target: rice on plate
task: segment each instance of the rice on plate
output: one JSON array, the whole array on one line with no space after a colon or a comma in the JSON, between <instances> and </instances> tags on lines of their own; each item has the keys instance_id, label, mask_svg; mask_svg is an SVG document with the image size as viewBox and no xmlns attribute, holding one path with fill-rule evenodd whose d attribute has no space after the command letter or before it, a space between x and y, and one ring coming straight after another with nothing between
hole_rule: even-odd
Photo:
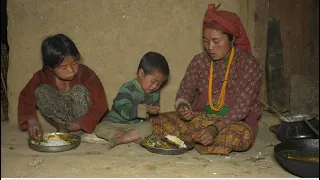
<instances>
[{"instance_id":1,"label":"rice on plate","mask_svg":"<svg viewBox=\"0 0 320 180\"><path fill-rule=\"evenodd\" d=\"M49 135L45 135L43 136L43 140L39 142L37 142L33 140L30 142L33 144L44 146L62 146L71 144L71 143L66 134L53 134Z\"/></svg>"}]
</instances>

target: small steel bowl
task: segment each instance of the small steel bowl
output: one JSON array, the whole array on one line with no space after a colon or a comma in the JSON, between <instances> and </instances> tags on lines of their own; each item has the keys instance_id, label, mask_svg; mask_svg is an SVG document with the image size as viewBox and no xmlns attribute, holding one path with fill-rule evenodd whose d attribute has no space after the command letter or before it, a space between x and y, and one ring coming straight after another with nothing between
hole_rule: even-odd
<instances>
[{"instance_id":1,"label":"small steel bowl","mask_svg":"<svg viewBox=\"0 0 320 180\"><path fill-rule=\"evenodd\" d=\"M60 134L66 134L68 135L68 139L70 139L72 143L67 145L59 146L43 146L39 144L36 144L32 143L32 139L33 138L29 137L28 142L29 149L30 148L36 151L43 152L61 152L71 150L76 148L80 145L81 139L81 137L77 135L73 134L63 133L55 132L57 133L45 133L43 136L55 135Z\"/></svg>"}]
</instances>

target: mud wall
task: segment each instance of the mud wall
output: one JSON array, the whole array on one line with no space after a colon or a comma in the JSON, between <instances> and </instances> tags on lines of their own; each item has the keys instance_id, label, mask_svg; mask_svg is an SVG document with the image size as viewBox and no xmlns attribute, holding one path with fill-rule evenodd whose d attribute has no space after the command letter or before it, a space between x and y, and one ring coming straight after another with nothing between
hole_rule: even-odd
<instances>
[{"instance_id":1,"label":"mud wall","mask_svg":"<svg viewBox=\"0 0 320 180\"><path fill-rule=\"evenodd\" d=\"M34 73L42 67L40 52L40 46L42 41L46 36L58 33L64 33L73 39L84 59L84 63L94 70L98 75L103 83L110 108L113 99L121 85L134 77L138 63L143 54L149 51L156 51L162 53L169 61L171 73L169 82L163 89L161 101L162 111L173 111L174 98L187 66L193 57L202 51L201 36L202 19L209 3L221 3L221 9L233 11L241 17L255 53L253 37L254 28L253 21L253 8L254 0L223 0L219 1L209 0L192 0L188 1L180 0L140 0L116 0L112 1L100 0L85 1L73 0L9 0L8 5L8 39L10 47L10 65L8 77L8 86L10 107L9 118L12 123L17 123L17 106L19 93Z\"/></svg>"}]
</instances>

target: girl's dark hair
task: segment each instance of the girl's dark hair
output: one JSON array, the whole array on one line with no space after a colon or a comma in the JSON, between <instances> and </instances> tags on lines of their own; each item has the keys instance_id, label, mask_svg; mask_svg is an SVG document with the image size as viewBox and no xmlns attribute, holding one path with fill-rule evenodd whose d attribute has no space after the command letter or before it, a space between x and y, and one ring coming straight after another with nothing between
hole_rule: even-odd
<instances>
[{"instance_id":1,"label":"girl's dark hair","mask_svg":"<svg viewBox=\"0 0 320 180\"><path fill-rule=\"evenodd\" d=\"M43 67L44 68L48 67L52 69L60 65L61 64L63 59L67 56L71 56L75 57L78 62L81 58L81 56L76 46L72 40L68 37L63 34L58 34L53 36L49 36L43 40L41 48L42 55Z\"/></svg>"},{"instance_id":2,"label":"girl's dark hair","mask_svg":"<svg viewBox=\"0 0 320 180\"><path fill-rule=\"evenodd\" d=\"M142 58L139 64L138 69L139 72L139 69L143 69L146 74L150 74L155 70L159 71L162 74L166 76L169 76L169 67L167 61L164 56L156 52L147 52Z\"/></svg>"}]
</instances>

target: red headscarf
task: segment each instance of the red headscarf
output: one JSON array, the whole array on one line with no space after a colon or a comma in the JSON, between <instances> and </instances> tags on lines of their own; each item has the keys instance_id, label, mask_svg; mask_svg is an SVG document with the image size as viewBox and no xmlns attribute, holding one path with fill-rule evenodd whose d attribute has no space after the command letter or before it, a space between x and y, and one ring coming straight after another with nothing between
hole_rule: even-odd
<instances>
[{"instance_id":1,"label":"red headscarf","mask_svg":"<svg viewBox=\"0 0 320 180\"><path fill-rule=\"evenodd\" d=\"M235 41L234 43L237 48L242 49L250 53L251 55L251 50L250 43L245 30L239 17L237 14L227 11L223 11L221 10L217 11L218 6L217 8L214 4L209 4L203 20L203 28L210 28L219 30L223 32L231 34L235 36Z\"/></svg>"}]
</instances>

